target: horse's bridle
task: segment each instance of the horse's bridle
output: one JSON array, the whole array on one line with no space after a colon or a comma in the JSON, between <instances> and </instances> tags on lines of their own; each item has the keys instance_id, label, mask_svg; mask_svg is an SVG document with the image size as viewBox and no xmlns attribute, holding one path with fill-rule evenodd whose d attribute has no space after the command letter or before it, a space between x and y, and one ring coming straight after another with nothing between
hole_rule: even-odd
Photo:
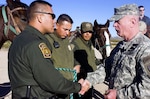
<instances>
[{"instance_id":1,"label":"horse's bridle","mask_svg":"<svg viewBox=\"0 0 150 99\"><path fill-rule=\"evenodd\" d=\"M17 24L16 23L13 17L12 13L18 10L26 10L26 9L22 7L18 7L12 10L10 10L10 8L8 6L4 6L2 8L2 14L4 21L4 27L5 25L4 29L4 33L7 38L8 34L9 30L10 30L16 35L18 35L21 31ZM13 27L10 23L10 21L11 19L13 23ZM7 10L8 15L8 19L7 17L6 10ZM6 9L5 11L5 7L6 7Z\"/></svg>"},{"instance_id":2,"label":"horse's bridle","mask_svg":"<svg viewBox=\"0 0 150 99\"><path fill-rule=\"evenodd\" d=\"M95 40L95 45L97 45L99 49L99 50L101 53L102 55L103 53L103 51L102 50L108 46L110 46L110 44L106 44L102 46L101 47L97 38ZM107 29L108 31L108 27L103 27L97 30L99 30L99 31L103 30L104 33L105 31L108 32Z\"/></svg>"},{"instance_id":3,"label":"horse's bridle","mask_svg":"<svg viewBox=\"0 0 150 99\"><path fill-rule=\"evenodd\" d=\"M101 50L107 47L107 46L111 46L109 45L105 45L101 47L99 44L97 38L96 41L94 42L96 42L98 46ZM102 27L101 30L103 30L107 32L106 30L108 30L108 27Z\"/></svg>"}]
</instances>

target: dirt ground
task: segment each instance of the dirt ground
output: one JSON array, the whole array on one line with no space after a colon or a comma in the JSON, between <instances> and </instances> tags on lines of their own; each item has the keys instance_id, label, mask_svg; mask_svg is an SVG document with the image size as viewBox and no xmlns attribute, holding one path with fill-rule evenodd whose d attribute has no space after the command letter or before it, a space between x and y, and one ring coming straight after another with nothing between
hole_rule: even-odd
<instances>
[{"instance_id":1,"label":"dirt ground","mask_svg":"<svg viewBox=\"0 0 150 99\"><path fill-rule=\"evenodd\" d=\"M6 49L2 48L1 50L0 48L0 84L4 83L9 82L8 71L8 61L7 57L8 53L8 49ZM11 94L11 92L9 92L5 97L4 99L12 99ZM0 97L0 99L3 99L3 97Z\"/></svg>"},{"instance_id":2,"label":"dirt ground","mask_svg":"<svg viewBox=\"0 0 150 99\"><path fill-rule=\"evenodd\" d=\"M7 82L9 82L8 73L8 61L7 57L8 53L8 49L6 49L2 48L1 50L0 48L0 83Z\"/></svg>"}]
</instances>

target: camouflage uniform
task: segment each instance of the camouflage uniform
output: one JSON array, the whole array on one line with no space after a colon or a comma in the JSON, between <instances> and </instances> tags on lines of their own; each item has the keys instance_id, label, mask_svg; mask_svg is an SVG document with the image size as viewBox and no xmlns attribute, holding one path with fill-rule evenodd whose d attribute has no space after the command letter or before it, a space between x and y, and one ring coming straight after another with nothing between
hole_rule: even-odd
<instances>
[{"instance_id":1,"label":"camouflage uniform","mask_svg":"<svg viewBox=\"0 0 150 99\"><path fill-rule=\"evenodd\" d=\"M111 56L107 58L104 65L99 68L95 73L90 73L88 76L87 80L88 80L93 84L103 81L103 79L100 79L103 71L103 69L101 68L105 67L106 75L106 80L109 81L109 89L116 89L117 91L117 99L150 99L150 53L150 39L140 33L139 33L131 40L127 42L124 40L119 42L115 48L112 51L110 55ZM120 9L115 9L115 14L111 19L111 20L116 21L126 15L138 15L138 8L134 5L126 5L119 8Z\"/></svg>"},{"instance_id":2,"label":"camouflage uniform","mask_svg":"<svg viewBox=\"0 0 150 99\"><path fill-rule=\"evenodd\" d=\"M110 81L109 86L111 88L117 89L117 99L134 99L132 98L149 99L150 97L150 93L149 95L150 89L150 47L150 41L147 37L142 34L139 33L134 39L129 42L122 41L118 43L118 44L113 50L111 53L110 57L105 61L107 62L105 66L105 67L109 68L108 71L111 67L111 73L109 77ZM93 73L89 76L92 76L92 78L90 77L86 78L91 82L95 82L94 81L100 82L101 81L97 81L96 75L102 75L99 73L102 73L102 69L98 69L94 75ZM109 70L107 73L110 73ZM101 80L103 79L98 79Z\"/></svg>"}]
</instances>

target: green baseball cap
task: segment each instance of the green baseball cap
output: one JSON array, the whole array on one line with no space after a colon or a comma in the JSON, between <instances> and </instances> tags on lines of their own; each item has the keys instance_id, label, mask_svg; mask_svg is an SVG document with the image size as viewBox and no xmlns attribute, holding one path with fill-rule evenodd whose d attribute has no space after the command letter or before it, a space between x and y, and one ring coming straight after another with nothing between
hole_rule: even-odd
<instances>
[{"instance_id":1,"label":"green baseball cap","mask_svg":"<svg viewBox=\"0 0 150 99\"><path fill-rule=\"evenodd\" d=\"M124 17L126 15L135 15L139 16L139 10L137 5L135 4L128 4L124 5L118 8L114 8L114 16L113 16L108 20L113 21L117 21Z\"/></svg>"},{"instance_id":2,"label":"green baseball cap","mask_svg":"<svg viewBox=\"0 0 150 99\"><path fill-rule=\"evenodd\" d=\"M88 22L84 22L82 23L81 24L81 30L83 33L86 32L93 32L93 28L92 23Z\"/></svg>"}]
</instances>

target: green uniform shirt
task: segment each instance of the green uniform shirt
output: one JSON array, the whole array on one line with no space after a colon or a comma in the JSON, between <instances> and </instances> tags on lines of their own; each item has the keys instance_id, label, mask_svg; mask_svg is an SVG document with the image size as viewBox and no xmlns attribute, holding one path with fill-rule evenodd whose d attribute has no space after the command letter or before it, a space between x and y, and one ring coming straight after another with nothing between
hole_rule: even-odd
<instances>
[{"instance_id":1,"label":"green uniform shirt","mask_svg":"<svg viewBox=\"0 0 150 99\"><path fill-rule=\"evenodd\" d=\"M83 39L82 37L78 37L78 38L73 41L73 42L75 46L75 57L77 61L81 64L81 70L82 70L87 73L90 72L91 72L95 71L97 67L96 64L96 60L94 52L94 51L93 47L94 48L91 42L92 41L88 41L88 42L84 40Z\"/></svg>"},{"instance_id":2,"label":"green uniform shirt","mask_svg":"<svg viewBox=\"0 0 150 99\"><path fill-rule=\"evenodd\" d=\"M64 68L73 70L75 64L74 63L74 55L73 48L69 42L69 40L67 38L65 39L60 38L57 36L55 32L52 34L47 34L45 35L48 40L49 40L50 44L52 47L52 59L55 67L58 68ZM73 78L73 72L71 72L64 70L62 71L61 69L60 71L63 75L63 76L69 80L71 80L72 82ZM56 44L56 45L53 44L57 43ZM58 45L58 47L55 46Z\"/></svg>"},{"instance_id":3,"label":"green uniform shirt","mask_svg":"<svg viewBox=\"0 0 150 99\"><path fill-rule=\"evenodd\" d=\"M27 85L31 85L31 97L36 97L39 99L46 99L54 95L55 94L64 94L77 93L80 89L80 84L78 83L73 83L73 82L66 79L56 70L52 62L51 57L51 46L50 46L48 41L44 36L44 35L34 28L30 26L27 26L25 30L19 35L15 38L11 46L10 47L8 55L8 71L11 85L12 89L13 96L16 96L15 99L21 99L21 97L25 97L27 89L26 90Z\"/></svg>"}]
</instances>

